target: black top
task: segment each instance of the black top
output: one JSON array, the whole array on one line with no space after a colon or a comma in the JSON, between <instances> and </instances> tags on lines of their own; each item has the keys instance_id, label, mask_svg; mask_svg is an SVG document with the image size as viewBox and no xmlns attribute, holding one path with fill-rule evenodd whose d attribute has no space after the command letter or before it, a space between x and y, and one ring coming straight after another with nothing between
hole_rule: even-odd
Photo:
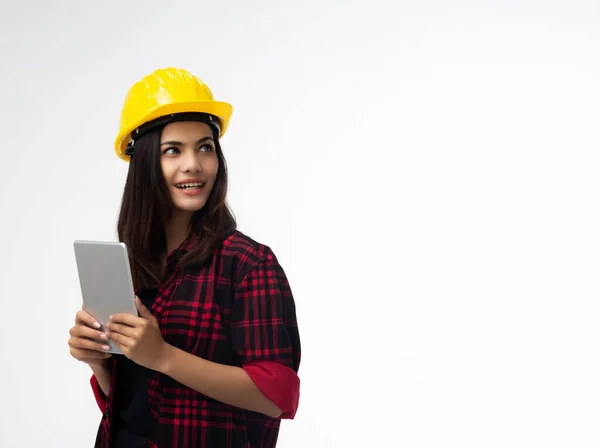
<instances>
[{"instance_id":1,"label":"black top","mask_svg":"<svg viewBox=\"0 0 600 448\"><path fill-rule=\"evenodd\" d=\"M146 448L153 422L148 401L148 380L149 370L139 365L122 355L114 355L120 357L117 361L117 371L114 400L113 435L113 448ZM157 294L157 289L140 290L137 294L146 308L150 309Z\"/></svg>"}]
</instances>

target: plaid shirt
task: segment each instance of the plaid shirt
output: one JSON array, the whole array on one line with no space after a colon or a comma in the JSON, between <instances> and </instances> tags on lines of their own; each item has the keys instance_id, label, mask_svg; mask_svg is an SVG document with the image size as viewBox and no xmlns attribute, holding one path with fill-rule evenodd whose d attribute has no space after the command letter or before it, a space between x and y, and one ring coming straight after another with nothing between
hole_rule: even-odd
<instances>
[{"instance_id":1,"label":"plaid shirt","mask_svg":"<svg viewBox=\"0 0 600 448\"><path fill-rule=\"evenodd\" d=\"M299 381L296 374L300 363L300 342L292 293L284 272L270 248L254 241L240 232L235 230L215 252L212 261L202 266L178 266L178 260L198 239L194 233L175 251L169 255L164 279L151 310L158 320L163 337L167 343L200 357L218 363L243 367L265 395L277 404L276 395L284 402L296 400L292 409L284 410L283 418L293 418L299 394ZM281 420L225 404L197 392L158 372L151 372L148 389L150 407L156 423L148 446L161 448L190 447L198 448L229 447L275 447ZM99 406L104 410L95 446L101 448L110 448L116 363L114 359L112 380L108 397L104 397L94 376L91 381ZM275 372L275 380L271 386L266 378L273 378ZM259 374L266 368L270 375Z\"/></svg>"}]
</instances>

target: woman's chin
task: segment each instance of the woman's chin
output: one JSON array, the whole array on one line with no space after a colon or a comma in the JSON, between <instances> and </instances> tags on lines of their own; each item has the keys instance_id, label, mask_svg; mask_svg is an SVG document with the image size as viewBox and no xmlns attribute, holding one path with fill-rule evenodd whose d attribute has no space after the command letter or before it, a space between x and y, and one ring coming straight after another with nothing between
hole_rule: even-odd
<instances>
[{"instance_id":1,"label":"woman's chin","mask_svg":"<svg viewBox=\"0 0 600 448\"><path fill-rule=\"evenodd\" d=\"M204 207L205 201L178 201L174 203L176 209L181 212L195 213Z\"/></svg>"}]
</instances>

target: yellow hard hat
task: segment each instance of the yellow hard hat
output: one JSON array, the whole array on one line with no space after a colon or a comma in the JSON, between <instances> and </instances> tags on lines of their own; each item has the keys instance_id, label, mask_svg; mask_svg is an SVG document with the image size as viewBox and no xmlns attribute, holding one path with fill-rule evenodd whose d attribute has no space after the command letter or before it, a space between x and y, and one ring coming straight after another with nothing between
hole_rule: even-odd
<instances>
[{"instance_id":1,"label":"yellow hard hat","mask_svg":"<svg viewBox=\"0 0 600 448\"><path fill-rule=\"evenodd\" d=\"M130 161L130 156L126 154L126 148L131 138L131 134L140 126L151 121L168 115L195 112L213 115L219 119L220 137L225 134L232 112L232 106L224 102L215 101L212 93L208 86L197 77L185 70L173 68L158 69L134 84L129 90L125 100L120 119L120 130L114 144L116 153L121 160Z\"/></svg>"}]
</instances>

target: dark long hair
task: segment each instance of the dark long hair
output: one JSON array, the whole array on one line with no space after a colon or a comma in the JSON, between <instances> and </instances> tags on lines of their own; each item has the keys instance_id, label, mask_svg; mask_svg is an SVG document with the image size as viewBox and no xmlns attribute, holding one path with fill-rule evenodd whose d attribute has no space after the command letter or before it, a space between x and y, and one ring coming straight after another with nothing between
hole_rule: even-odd
<instances>
[{"instance_id":1,"label":"dark long hair","mask_svg":"<svg viewBox=\"0 0 600 448\"><path fill-rule=\"evenodd\" d=\"M134 288L158 287L162 280L161 256L165 255L167 248L165 227L170 218L174 206L161 167L160 140L163 126L140 137L135 141L135 154L132 156L123 194L117 228L119 240L128 246ZM214 141L219 164L216 180L206 204L192 216L188 233L196 232L198 236L196 243L179 261L180 265L205 264L226 237L236 230L236 221L226 202L228 179L226 162L218 138L217 132L213 129Z\"/></svg>"}]
</instances>

